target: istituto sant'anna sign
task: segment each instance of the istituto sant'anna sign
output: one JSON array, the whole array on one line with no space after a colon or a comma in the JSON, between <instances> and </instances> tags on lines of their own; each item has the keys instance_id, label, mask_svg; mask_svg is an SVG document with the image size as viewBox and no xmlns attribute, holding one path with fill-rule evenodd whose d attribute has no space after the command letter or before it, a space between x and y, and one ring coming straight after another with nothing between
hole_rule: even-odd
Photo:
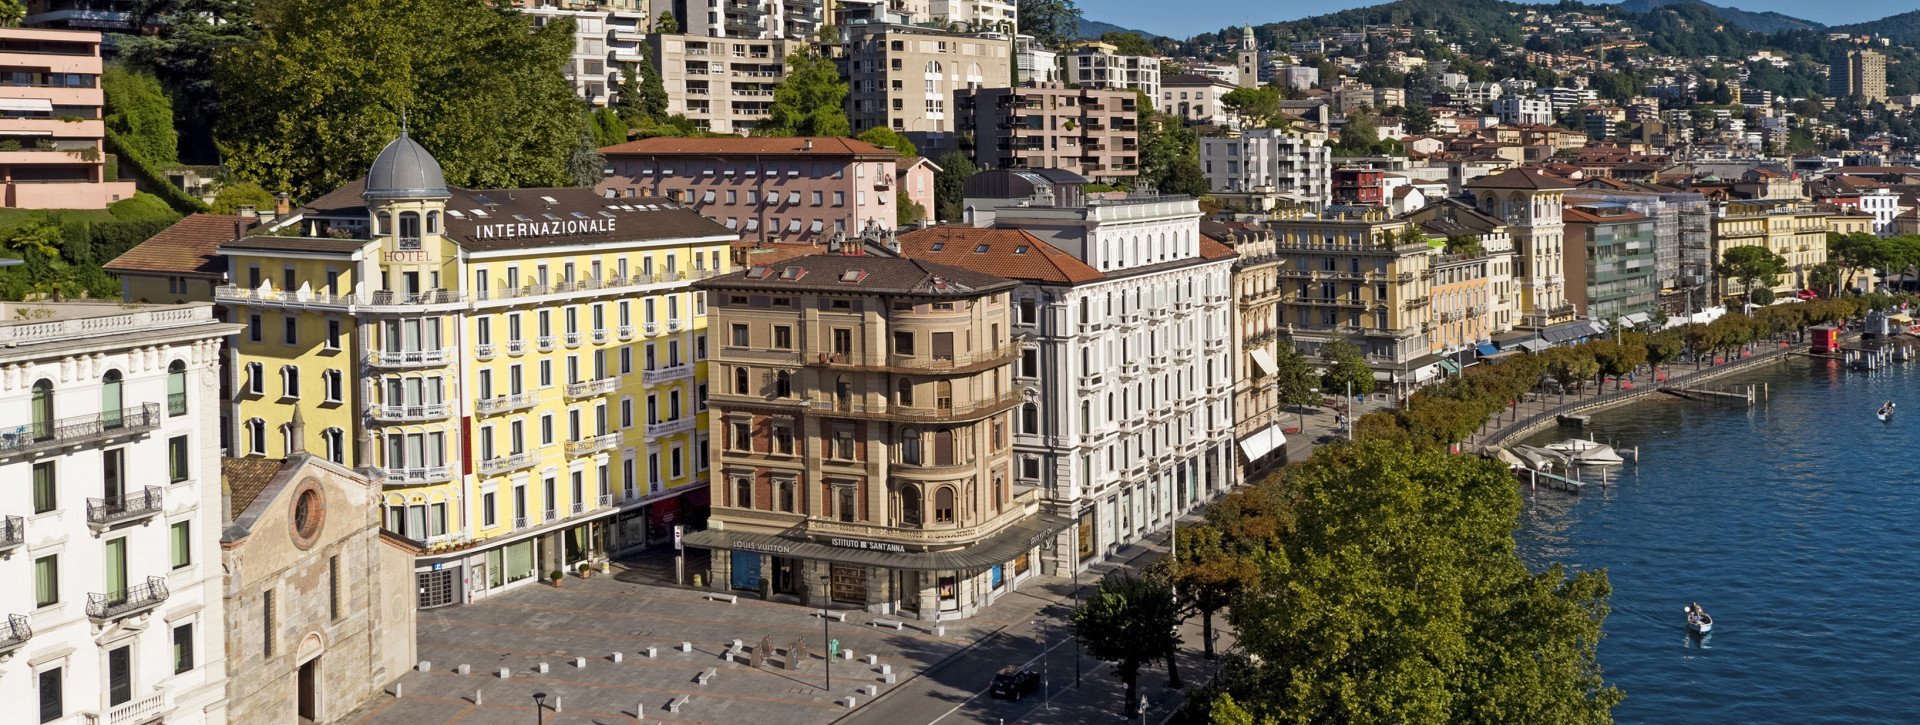
<instances>
[{"instance_id":1,"label":"istituto sant'anna sign","mask_svg":"<svg viewBox=\"0 0 1920 725\"><path fill-rule=\"evenodd\" d=\"M518 222L477 225L475 229L475 237L481 239L493 239L611 233L616 231L616 218L601 218L575 219L552 221Z\"/></svg>"},{"instance_id":2,"label":"istituto sant'anna sign","mask_svg":"<svg viewBox=\"0 0 1920 725\"><path fill-rule=\"evenodd\" d=\"M857 549L905 553L906 549L904 545L896 543L844 538L831 538L830 542L833 546Z\"/></svg>"}]
</instances>

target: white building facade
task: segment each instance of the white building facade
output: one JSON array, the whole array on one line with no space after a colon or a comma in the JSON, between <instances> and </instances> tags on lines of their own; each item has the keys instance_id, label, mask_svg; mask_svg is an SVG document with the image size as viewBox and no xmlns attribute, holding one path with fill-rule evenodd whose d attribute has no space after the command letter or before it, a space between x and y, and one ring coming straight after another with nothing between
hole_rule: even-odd
<instances>
[{"instance_id":1,"label":"white building facade","mask_svg":"<svg viewBox=\"0 0 1920 725\"><path fill-rule=\"evenodd\" d=\"M1217 193L1257 195L1279 198L1317 210L1330 203L1332 191L1332 151L1322 140L1287 134L1283 129L1260 128L1244 130L1237 135L1201 138L1200 152L1202 168L1211 190Z\"/></svg>"},{"instance_id":2,"label":"white building facade","mask_svg":"<svg viewBox=\"0 0 1920 725\"><path fill-rule=\"evenodd\" d=\"M219 423L220 341L241 327L218 322L210 304L126 306L115 303L0 303L6 323L0 325L0 478L13 484L0 489L0 572L9 585L0 588L0 694L9 723L225 723L224 621L219 543L222 511Z\"/></svg>"},{"instance_id":3,"label":"white building facade","mask_svg":"<svg viewBox=\"0 0 1920 725\"><path fill-rule=\"evenodd\" d=\"M1064 59L1066 80L1081 87L1110 90L1137 90L1146 94L1148 98L1160 97L1161 63L1157 57L1120 54L1112 45L1101 43L1089 43L1066 55ZM1219 83L1232 87L1233 81L1219 79Z\"/></svg>"}]
</instances>

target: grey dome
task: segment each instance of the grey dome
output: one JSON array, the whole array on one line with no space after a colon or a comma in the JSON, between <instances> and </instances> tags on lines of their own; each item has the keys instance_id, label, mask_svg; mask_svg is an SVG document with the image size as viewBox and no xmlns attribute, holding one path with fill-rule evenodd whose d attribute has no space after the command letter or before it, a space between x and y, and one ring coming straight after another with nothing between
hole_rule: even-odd
<instances>
[{"instance_id":1,"label":"grey dome","mask_svg":"<svg viewBox=\"0 0 1920 725\"><path fill-rule=\"evenodd\" d=\"M367 174L365 197L371 199L421 198L444 198L450 196L441 166L434 157L403 130L400 136L388 144L376 158Z\"/></svg>"}]
</instances>

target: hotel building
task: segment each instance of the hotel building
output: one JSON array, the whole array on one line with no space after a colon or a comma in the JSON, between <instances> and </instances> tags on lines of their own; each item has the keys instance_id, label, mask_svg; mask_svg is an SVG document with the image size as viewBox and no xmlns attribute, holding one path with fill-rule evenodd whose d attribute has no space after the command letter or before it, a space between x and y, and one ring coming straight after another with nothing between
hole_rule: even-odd
<instances>
[{"instance_id":1,"label":"hotel building","mask_svg":"<svg viewBox=\"0 0 1920 725\"><path fill-rule=\"evenodd\" d=\"M1432 251L1423 234L1407 235L1408 221L1391 218L1386 207L1333 207L1316 217L1296 211L1279 211L1269 225L1276 235L1276 252L1283 257L1280 321L1287 327L1299 352L1318 357L1321 347L1338 339L1355 343L1380 381L1401 384L1415 382L1423 368L1438 362L1420 359L1429 354L1431 326Z\"/></svg>"},{"instance_id":2,"label":"hotel building","mask_svg":"<svg viewBox=\"0 0 1920 725\"><path fill-rule=\"evenodd\" d=\"M450 188L431 154L403 134L378 156L367 177L319 198L279 225L283 235L255 235L221 245L232 284L216 292L230 319L245 325L228 363L234 392L228 446L236 456L280 458L299 448L368 473L382 488L385 528L418 544L419 606L460 603L613 549L661 539L681 510L703 508L707 464L703 417L704 301L690 283L725 271L733 232L674 202L650 197L610 199L584 188L473 190Z\"/></svg>"},{"instance_id":3,"label":"hotel building","mask_svg":"<svg viewBox=\"0 0 1920 725\"><path fill-rule=\"evenodd\" d=\"M0 589L0 696L8 723L227 723L221 558L216 544L223 521L218 434L221 340L238 328L215 320L212 304L150 305L0 302L0 479L10 484L0 490L0 578L9 583Z\"/></svg>"}]
</instances>

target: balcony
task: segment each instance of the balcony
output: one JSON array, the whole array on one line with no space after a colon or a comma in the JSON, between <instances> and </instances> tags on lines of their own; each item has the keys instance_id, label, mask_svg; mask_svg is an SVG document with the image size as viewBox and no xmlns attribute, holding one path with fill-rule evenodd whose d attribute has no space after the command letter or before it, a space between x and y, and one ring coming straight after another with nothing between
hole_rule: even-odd
<instances>
[{"instance_id":1,"label":"balcony","mask_svg":"<svg viewBox=\"0 0 1920 725\"><path fill-rule=\"evenodd\" d=\"M584 339L582 333L576 331L564 333L564 344L570 348L577 347L582 344Z\"/></svg>"},{"instance_id":2,"label":"balcony","mask_svg":"<svg viewBox=\"0 0 1920 725\"><path fill-rule=\"evenodd\" d=\"M654 439L686 432L693 430L695 425L695 417L688 416L676 419L648 423L646 435L647 439Z\"/></svg>"},{"instance_id":3,"label":"balcony","mask_svg":"<svg viewBox=\"0 0 1920 725\"><path fill-rule=\"evenodd\" d=\"M140 699L133 700L113 708L104 715L86 713L86 725L137 725L155 721L167 714L166 692L160 692Z\"/></svg>"},{"instance_id":4,"label":"balcony","mask_svg":"<svg viewBox=\"0 0 1920 725\"><path fill-rule=\"evenodd\" d=\"M609 330L603 328L591 331L591 338L592 342L599 344L608 342L611 338L611 334Z\"/></svg>"},{"instance_id":5,"label":"balcony","mask_svg":"<svg viewBox=\"0 0 1920 725\"><path fill-rule=\"evenodd\" d=\"M24 543L25 524L23 516L14 515L0 517L0 552L6 552L18 547Z\"/></svg>"},{"instance_id":6,"label":"balcony","mask_svg":"<svg viewBox=\"0 0 1920 725\"><path fill-rule=\"evenodd\" d=\"M691 364L685 363L654 369L643 370L643 383L649 385L693 377L694 372Z\"/></svg>"},{"instance_id":7,"label":"balcony","mask_svg":"<svg viewBox=\"0 0 1920 725\"><path fill-rule=\"evenodd\" d=\"M497 350L497 346L489 343L484 343L475 345L475 354L477 359L481 361L487 361L492 359L496 356Z\"/></svg>"},{"instance_id":8,"label":"balcony","mask_svg":"<svg viewBox=\"0 0 1920 725\"><path fill-rule=\"evenodd\" d=\"M532 407L535 402L535 396L531 393L518 393L480 400L476 402L475 408L476 412L482 415L490 415Z\"/></svg>"},{"instance_id":9,"label":"balcony","mask_svg":"<svg viewBox=\"0 0 1920 725\"><path fill-rule=\"evenodd\" d=\"M102 593L89 593L86 608L88 617L99 623L116 620L154 609L168 597L167 581L161 577L148 577L144 584L136 585L122 591Z\"/></svg>"},{"instance_id":10,"label":"balcony","mask_svg":"<svg viewBox=\"0 0 1920 725\"><path fill-rule=\"evenodd\" d=\"M630 324L619 325L617 332L618 334L618 339L624 341L632 339L635 333L635 326Z\"/></svg>"},{"instance_id":11,"label":"balcony","mask_svg":"<svg viewBox=\"0 0 1920 725\"><path fill-rule=\"evenodd\" d=\"M372 292L369 306L396 306L457 304L465 301L465 295L461 292L449 290L431 290L420 292L404 292L387 290Z\"/></svg>"},{"instance_id":12,"label":"balcony","mask_svg":"<svg viewBox=\"0 0 1920 725\"><path fill-rule=\"evenodd\" d=\"M571 457L579 457L599 452L612 450L618 447L621 437L619 433L610 433L567 442L565 446L566 454Z\"/></svg>"},{"instance_id":13,"label":"balcony","mask_svg":"<svg viewBox=\"0 0 1920 725\"><path fill-rule=\"evenodd\" d=\"M163 507L162 489L158 487L147 487L143 490L110 497L87 499L87 517L90 528L99 531L114 526L152 518L159 514Z\"/></svg>"},{"instance_id":14,"label":"balcony","mask_svg":"<svg viewBox=\"0 0 1920 725\"><path fill-rule=\"evenodd\" d=\"M869 358L844 352L811 353L804 356L808 364L832 367L851 367L921 372L928 371L968 372L1008 363L1019 358L1022 349L1017 345L1008 345L986 350L939 355L923 355L897 354L885 356L885 362L871 363Z\"/></svg>"},{"instance_id":15,"label":"balcony","mask_svg":"<svg viewBox=\"0 0 1920 725\"><path fill-rule=\"evenodd\" d=\"M666 321L666 327L669 332L675 332L683 329L683 324L681 320L677 319L670 319Z\"/></svg>"},{"instance_id":16,"label":"balcony","mask_svg":"<svg viewBox=\"0 0 1920 725\"><path fill-rule=\"evenodd\" d=\"M313 292L309 288L291 291L274 289L264 286L257 289L239 287L232 285L222 285L215 288L214 295L217 302L315 309L348 307L357 301L352 296Z\"/></svg>"},{"instance_id":17,"label":"balcony","mask_svg":"<svg viewBox=\"0 0 1920 725\"><path fill-rule=\"evenodd\" d=\"M657 334L659 330L659 323L652 321L644 322L643 330L645 335L649 336Z\"/></svg>"},{"instance_id":18,"label":"balcony","mask_svg":"<svg viewBox=\"0 0 1920 725\"><path fill-rule=\"evenodd\" d=\"M552 351L555 345L555 337L551 335L541 335L536 340L536 345L538 350L542 352Z\"/></svg>"},{"instance_id":19,"label":"balcony","mask_svg":"<svg viewBox=\"0 0 1920 725\"><path fill-rule=\"evenodd\" d=\"M27 616L16 614L10 614L0 626L0 654L17 649L28 641L33 635Z\"/></svg>"},{"instance_id":20,"label":"balcony","mask_svg":"<svg viewBox=\"0 0 1920 725\"><path fill-rule=\"evenodd\" d=\"M565 386L565 396L570 399L590 397L610 393L617 389L619 382L618 377L607 377L592 380L570 383Z\"/></svg>"},{"instance_id":21,"label":"balcony","mask_svg":"<svg viewBox=\"0 0 1920 725\"><path fill-rule=\"evenodd\" d=\"M452 357L451 350L443 348L435 350L405 351L370 351L365 358L366 364L376 367L398 368L438 367L448 365Z\"/></svg>"},{"instance_id":22,"label":"balcony","mask_svg":"<svg viewBox=\"0 0 1920 725\"><path fill-rule=\"evenodd\" d=\"M397 405L368 405L368 417L383 423L395 423L414 422L446 419L452 413L452 405L446 403Z\"/></svg>"},{"instance_id":23,"label":"balcony","mask_svg":"<svg viewBox=\"0 0 1920 725\"><path fill-rule=\"evenodd\" d=\"M538 456L532 452L521 452L492 458L481 461L478 466L478 473L482 475L496 475L533 466L538 462Z\"/></svg>"},{"instance_id":24,"label":"balcony","mask_svg":"<svg viewBox=\"0 0 1920 725\"><path fill-rule=\"evenodd\" d=\"M526 351L526 344L524 340L514 339L516 340L509 340L506 344L506 351L508 355L518 356L522 354Z\"/></svg>"},{"instance_id":25,"label":"balcony","mask_svg":"<svg viewBox=\"0 0 1920 725\"><path fill-rule=\"evenodd\" d=\"M139 436L157 429L161 420L160 404L148 403L140 406L0 428L0 457L37 453L125 437Z\"/></svg>"},{"instance_id":26,"label":"balcony","mask_svg":"<svg viewBox=\"0 0 1920 725\"><path fill-rule=\"evenodd\" d=\"M371 469L373 479L377 480L382 486L412 486L442 483L452 480L452 469L447 466L436 466L393 468L383 468L375 467Z\"/></svg>"},{"instance_id":27,"label":"balcony","mask_svg":"<svg viewBox=\"0 0 1920 725\"><path fill-rule=\"evenodd\" d=\"M1016 390L961 404L922 406L899 406L883 402L871 405L848 400L816 399L807 401L810 409L836 415L904 421L942 422L974 420L1011 408L1023 399L1022 393ZM1096 387L1100 384L1097 375L1083 377L1082 384L1087 387Z\"/></svg>"}]
</instances>

